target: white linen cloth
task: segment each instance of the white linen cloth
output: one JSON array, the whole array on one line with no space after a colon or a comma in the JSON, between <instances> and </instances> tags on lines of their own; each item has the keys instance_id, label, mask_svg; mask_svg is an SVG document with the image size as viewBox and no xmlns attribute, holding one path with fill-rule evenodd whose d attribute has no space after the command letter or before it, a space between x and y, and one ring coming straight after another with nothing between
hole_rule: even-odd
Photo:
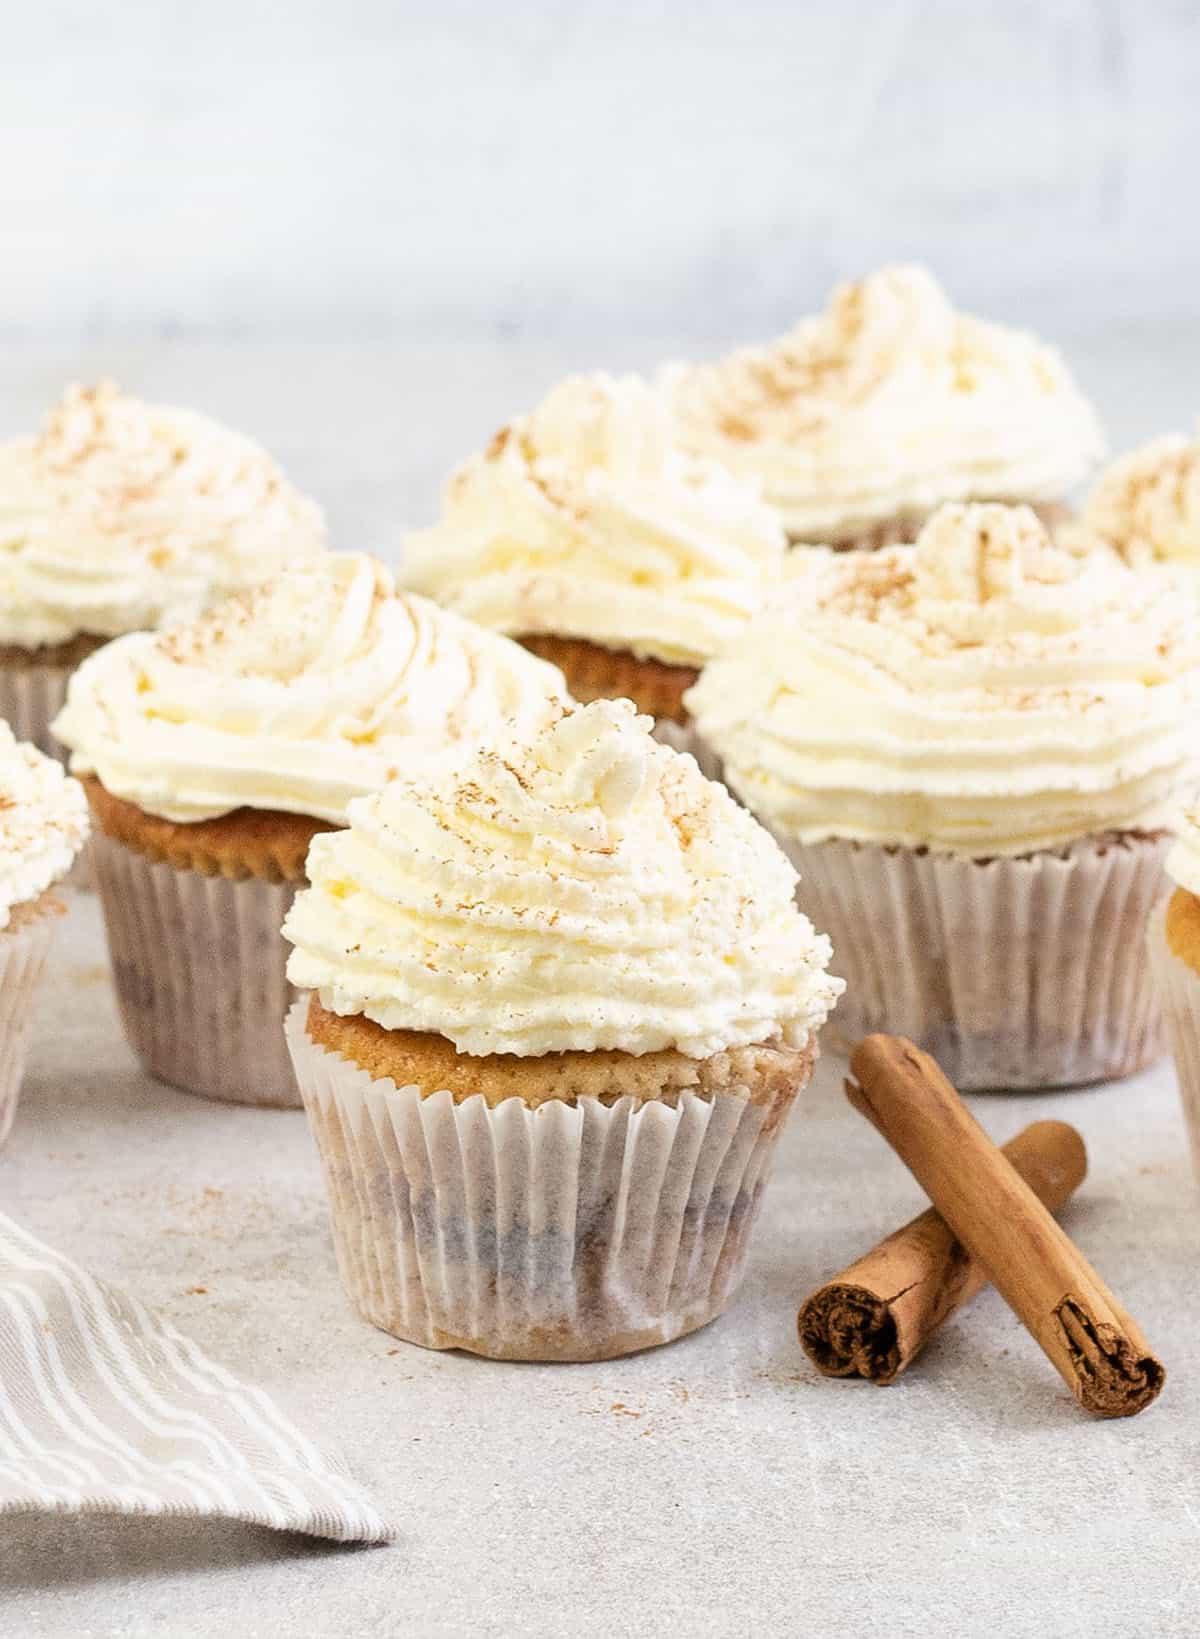
<instances>
[{"instance_id":1,"label":"white linen cloth","mask_svg":"<svg viewBox=\"0 0 1200 1639\"><path fill-rule=\"evenodd\" d=\"M234 1376L205 1356L195 1344L132 1297L96 1278L0 1214L0 1515L36 1512L164 1515L184 1518L221 1517L348 1542L383 1542L395 1533L340 1463L327 1457L285 1416L266 1393Z\"/></svg>"}]
</instances>

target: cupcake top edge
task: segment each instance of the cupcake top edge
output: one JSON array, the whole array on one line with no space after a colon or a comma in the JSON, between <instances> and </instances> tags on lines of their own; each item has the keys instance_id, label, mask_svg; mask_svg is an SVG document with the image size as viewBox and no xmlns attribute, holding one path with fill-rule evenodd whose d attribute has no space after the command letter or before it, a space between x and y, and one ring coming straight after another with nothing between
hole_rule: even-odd
<instances>
[{"instance_id":1,"label":"cupcake top edge","mask_svg":"<svg viewBox=\"0 0 1200 1639\"><path fill-rule=\"evenodd\" d=\"M105 384L69 387L37 435L0 446L0 641L30 648L64 643L81 634L108 637L195 615L209 603L292 564L313 559L325 548L325 526L320 507L293 487L267 452L253 440L195 411L148 404Z\"/></svg>"},{"instance_id":2,"label":"cupcake top edge","mask_svg":"<svg viewBox=\"0 0 1200 1639\"><path fill-rule=\"evenodd\" d=\"M17 741L10 726L0 719L0 929L8 928L14 908L32 901L66 875L89 834L87 804L81 787L56 761L28 743Z\"/></svg>"},{"instance_id":3,"label":"cupcake top edge","mask_svg":"<svg viewBox=\"0 0 1200 1639\"><path fill-rule=\"evenodd\" d=\"M53 731L71 751L74 772L95 774L108 791L155 815L183 823L214 818L243 806L305 815L335 824L345 823L349 803L409 767L490 737L509 721L527 723L545 716L567 693L558 668L414 595L398 591L389 568L365 554L330 554L226 600L188 624L117 639L88 658L73 676Z\"/></svg>"},{"instance_id":4,"label":"cupcake top edge","mask_svg":"<svg viewBox=\"0 0 1200 1639\"><path fill-rule=\"evenodd\" d=\"M1168 434L1130 451L1114 462L1101 476L1087 500L1077 527L1110 543L1132 564L1166 560L1192 569L1200 565L1200 427L1192 438Z\"/></svg>"},{"instance_id":5,"label":"cupcake top edge","mask_svg":"<svg viewBox=\"0 0 1200 1639\"><path fill-rule=\"evenodd\" d=\"M714 364L667 366L661 376L686 447L760 479L794 539L848 539L888 520L926 514L941 501L987 499L1039 502L1059 500L1089 474L1104 453L1104 441L1097 414L1075 383L1059 353L1025 332L957 313L937 280L921 266L893 266L835 288L826 311L803 320L772 344L740 348Z\"/></svg>"},{"instance_id":6,"label":"cupcake top edge","mask_svg":"<svg viewBox=\"0 0 1200 1639\"><path fill-rule=\"evenodd\" d=\"M406 538L402 575L407 584L487 626L517 636L537 634L580 639L667 663L694 667L719 650L757 608L787 546L778 517L763 501L760 486L680 451L666 401L639 377L597 374L562 381L531 413L516 418L453 473L445 488L440 522Z\"/></svg>"},{"instance_id":7,"label":"cupcake top edge","mask_svg":"<svg viewBox=\"0 0 1200 1639\"><path fill-rule=\"evenodd\" d=\"M873 552L801 552L790 562L788 594L703 674L684 699L700 734L723 760L729 781L756 814L789 838L806 844L834 838L962 852L976 857L1037 852L1110 829L1155 830L1166 825L1172 798L1195 765L1191 719L1200 696L1200 641L1193 598L1170 569L1133 570L1107 545L1078 553L1051 539L1029 507L951 504L930 518L916 544Z\"/></svg>"},{"instance_id":8,"label":"cupcake top edge","mask_svg":"<svg viewBox=\"0 0 1200 1639\"><path fill-rule=\"evenodd\" d=\"M628 701L569 707L531 735L513 737L423 781L401 779L352 807L350 828L315 839L309 858L310 888L298 896L283 928L293 947L288 976L335 1013L364 1015L386 1028L441 1034L465 1054L536 1056L565 1051L615 1050L636 1055L671 1048L698 1059L737 1046L780 1040L799 1045L818 1029L843 987L826 973L831 948L794 905L795 873L771 838L688 758L658 743Z\"/></svg>"}]
</instances>

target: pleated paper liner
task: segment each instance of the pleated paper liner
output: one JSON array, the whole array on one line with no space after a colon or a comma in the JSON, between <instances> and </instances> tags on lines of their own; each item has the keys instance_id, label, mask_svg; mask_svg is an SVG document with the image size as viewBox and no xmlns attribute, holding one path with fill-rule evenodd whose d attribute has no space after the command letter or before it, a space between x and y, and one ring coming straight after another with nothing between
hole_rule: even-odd
<instances>
[{"instance_id":1,"label":"pleated paper liner","mask_svg":"<svg viewBox=\"0 0 1200 1639\"><path fill-rule=\"evenodd\" d=\"M801 875L797 902L833 943L833 968L848 984L833 1021L834 1036L846 1045L878 1030L909 1037L934 1056L957 1087L969 1089L1034 1089L1088 1084L1128 1075L1157 1059L1163 1048L1160 1012L1144 956L1145 929L1161 887L1167 836L1131 833L1096 836L1058 851L980 861L953 855L840 841L804 846L779 838Z\"/></svg>"},{"instance_id":2,"label":"pleated paper liner","mask_svg":"<svg viewBox=\"0 0 1200 1639\"><path fill-rule=\"evenodd\" d=\"M1166 936L1166 915L1170 897L1167 893L1154 908L1148 934L1149 955L1156 985L1162 1006L1167 1037L1174 1057L1178 1083L1196 1177L1200 1182L1200 975L1170 949Z\"/></svg>"},{"instance_id":3,"label":"pleated paper liner","mask_svg":"<svg viewBox=\"0 0 1200 1639\"><path fill-rule=\"evenodd\" d=\"M532 1109L515 1096L491 1106L479 1095L456 1104L449 1092L397 1086L312 1041L306 1029L306 1003L300 1000L288 1014L287 1037L324 1170L338 1262L348 1296L363 1317L395 1336L429 1348L461 1348L498 1359L601 1360L670 1341L705 1324L726 1309L742 1280L749 1241L784 1114L811 1072L812 1052L801 1056L795 1082L767 1104L728 1092L707 1099L685 1091L674 1106L655 1101L552 1100Z\"/></svg>"},{"instance_id":4,"label":"pleated paper liner","mask_svg":"<svg viewBox=\"0 0 1200 1639\"><path fill-rule=\"evenodd\" d=\"M32 1034L34 999L63 908L48 892L36 900L14 908L9 926L0 931L0 1145L7 1137L13 1125Z\"/></svg>"},{"instance_id":5,"label":"pleated paper liner","mask_svg":"<svg viewBox=\"0 0 1200 1639\"><path fill-rule=\"evenodd\" d=\"M22 667L0 666L0 715L9 723L17 740L31 742L40 750L62 762L68 760L65 748L50 734L50 725L63 705L73 667L45 664Z\"/></svg>"},{"instance_id":6,"label":"pleated paper liner","mask_svg":"<svg viewBox=\"0 0 1200 1639\"><path fill-rule=\"evenodd\" d=\"M147 1070L167 1083L213 1099L260 1106L299 1108L301 1103L283 1035L283 1020L296 993L286 980L287 947L280 930L296 888L255 878L237 881L154 862L98 831L92 841L93 868L103 907L120 1012L128 1040Z\"/></svg>"}]
</instances>

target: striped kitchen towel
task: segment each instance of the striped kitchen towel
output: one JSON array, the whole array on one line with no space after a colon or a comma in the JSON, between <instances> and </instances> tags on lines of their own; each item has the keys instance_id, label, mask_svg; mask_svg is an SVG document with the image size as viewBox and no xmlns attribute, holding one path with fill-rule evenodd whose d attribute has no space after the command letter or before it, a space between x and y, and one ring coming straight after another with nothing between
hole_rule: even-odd
<instances>
[{"instance_id":1,"label":"striped kitchen towel","mask_svg":"<svg viewBox=\"0 0 1200 1639\"><path fill-rule=\"evenodd\" d=\"M344 1467L321 1453L260 1389L243 1382L206 1357L190 1340L128 1295L104 1283L0 1215L0 1513L54 1512L224 1517L349 1542L381 1542L394 1534Z\"/></svg>"}]
</instances>

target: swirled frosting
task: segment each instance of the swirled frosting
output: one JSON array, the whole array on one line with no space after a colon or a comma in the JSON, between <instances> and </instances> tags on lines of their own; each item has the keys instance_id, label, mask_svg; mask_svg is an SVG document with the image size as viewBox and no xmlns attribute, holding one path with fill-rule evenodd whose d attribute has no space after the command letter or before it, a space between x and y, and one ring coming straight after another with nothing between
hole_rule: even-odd
<instances>
[{"instance_id":1,"label":"swirled frosting","mask_svg":"<svg viewBox=\"0 0 1200 1639\"><path fill-rule=\"evenodd\" d=\"M41 435L0 446L0 642L29 648L66 642L79 634L111 636L190 617L218 598L269 577L288 564L312 559L324 546L324 524L319 508L291 487L264 450L246 438L192 411L146 405L109 385L71 388L48 417Z\"/></svg>"},{"instance_id":2,"label":"swirled frosting","mask_svg":"<svg viewBox=\"0 0 1200 1639\"><path fill-rule=\"evenodd\" d=\"M110 792L152 813L184 823L215 817L244 805L344 823L349 803L415 763L495 735L509 720L525 726L543 719L566 694L560 672L506 639L478 628L420 597L398 593L389 570L367 556L328 554L311 566L286 572L272 583L243 592L191 623L157 634L129 634L98 651L73 675L54 732L73 751L72 770L96 774Z\"/></svg>"},{"instance_id":3,"label":"swirled frosting","mask_svg":"<svg viewBox=\"0 0 1200 1639\"><path fill-rule=\"evenodd\" d=\"M719 460L738 475L758 478L794 540L846 541L882 522L922 518L942 502L980 499L1037 503L1059 499L1088 474L1104 451L1096 414L1074 384L1059 354L1027 334L956 313L935 278L919 267L891 267L835 290L827 312L804 320L774 344L743 349L712 365L668 367L662 377L687 448Z\"/></svg>"},{"instance_id":4,"label":"swirled frosting","mask_svg":"<svg viewBox=\"0 0 1200 1639\"><path fill-rule=\"evenodd\" d=\"M671 1047L698 1059L737 1045L780 1039L797 1044L820 1026L842 986L824 972L831 950L794 905L795 873L770 837L688 758L658 744L628 702L602 701L569 710L532 737L514 738L426 781L402 779L351 807L349 830L316 838L309 854L310 889L299 894L283 930L295 947L287 970L295 985L318 990L324 1006L339 1013L362 1013L385 1027L439 1033L465 1053L534 1056L565 1050L615 1049L637 1055Z\"/></svg>"},{"instance_id":5,"label":"swirled frosting","mask_svg":"<svg viewBox=\"0 0 1200 1639\"><path fill-rule=\"evenodd\" d=\"M60 764L29 744L18 742L8 724L0 719L0 929L8 927L14 907L33 900L67 874L88 833L87 805L81 785L65 773Z\"/></svg>"},{"instance_id":6,"label":"swirled frosting","mask_svg":"<svg viewBox=\"0 0 1200 1639\"><path fill-rule=\"evenodd\" d=\"M549 634L579 639L669 663L696 666L728 644L759 604L786 548L781 526L753 483L736 479L712 463L686 457L674 446L672 421L660 396L638 378L597 376L571 379L554 389L538 409L501 430L486 451L467 461L448 481L440 524L407 538L403 573L407 584L485 625L513 635Z\"/></svg>"},{"instance_id":7,"label":"swirled frosting","mask_svg":"<svg viewBox=\"0 0 1200 1639\"><path fill-rule=\"evenodd\" d=\"M987 856L1028 853L1110 829L1152 829L1166 823L1170 801L1195 764L1193 721L1200 688L1200 634L1174 574L1163 569L1134 572L1108 547L1078 556L1052 543L1030 508L952 504L937 511L914 545L871 552L801 553L785 600L753 623L734 650L707 668L685 698L701 734L724 759L727 779L750 807L781 833L805 843L838 837Z\"/></svg>"},{"instance_id":8,"label":"swirled frosting","mask_svg":"<svg viewBox=\"0 0 1200 1639\"><path fill-rule=\"evenodd\" d=\"M1169 561L1192 567L1200 566L1200 433L1192 441L1177 435L1160 438L1120 458L1103 474L1088 499L1079 526L1107 540L1131 563Z\"/></svg>"}]
</instances>

